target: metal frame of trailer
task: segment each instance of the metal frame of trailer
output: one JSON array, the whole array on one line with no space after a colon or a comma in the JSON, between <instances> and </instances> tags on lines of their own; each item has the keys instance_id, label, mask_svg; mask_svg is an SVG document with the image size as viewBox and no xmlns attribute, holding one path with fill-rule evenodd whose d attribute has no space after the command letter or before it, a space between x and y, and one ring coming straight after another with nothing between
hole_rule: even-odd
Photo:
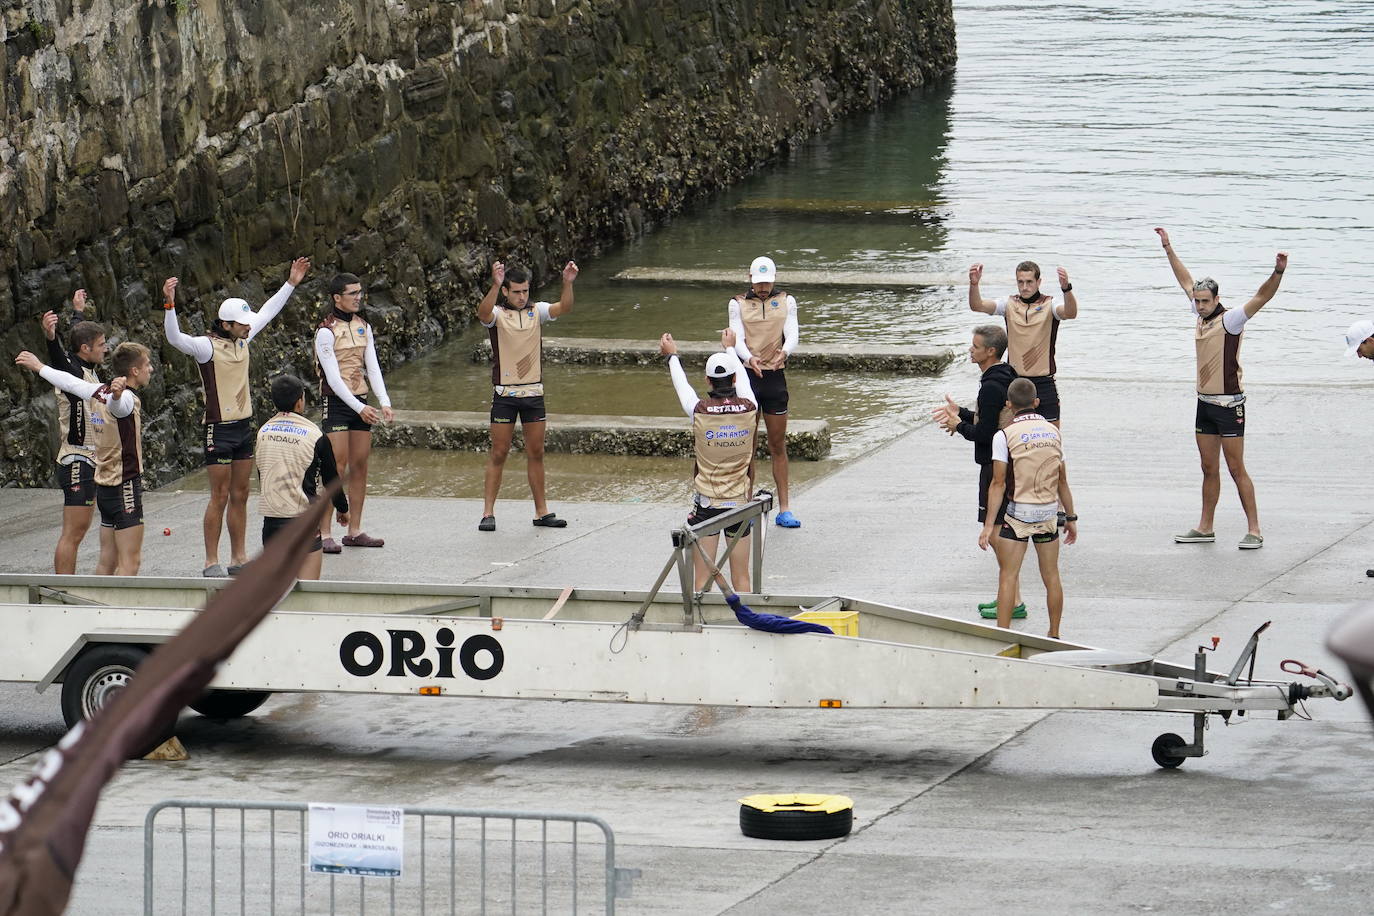
<instances>
[{"instance_id":1,"label":"metal frame of trailer","mask_svg":"<svg viewBox=\"0 0 1374 916\"><path fill-rule=\"evenodd\" d=\"M692 592L691 563L699 541L743 519L760 519L771 503L765 498L705 523L672 531L673 553L651 591L351 582L299 582L221 667L208 695L191 708L214 717L243 716L275 692L337 692L784 708L986 709L1066 709L1176 712L1193 716L1193 740L1162 734L1151 749L1157 763L1168 768L1205 753L1203 738L1210 714L1229 718L1265 711L1287 720L1307 698L1349 698L1351 690L1320 671L1286 660L1284 670L1314 678L1314 684L1253 679L1256 648L1267 623L1254 633L1229 672L1207 670L1205 645L1186 666L840 595L749 595L746 600L757 611L857 620L858 636L766 633L740 626L720 595ZM39 692L61 683L63 714L69 725L95 710L134 673L139 659L180 629L226 579L0 575L0 680L33 683ZM683 592L660 594L660 588L676 567ZM762 545L756 537L752 581L761 581Z\"/></svg>"}]
</instances>

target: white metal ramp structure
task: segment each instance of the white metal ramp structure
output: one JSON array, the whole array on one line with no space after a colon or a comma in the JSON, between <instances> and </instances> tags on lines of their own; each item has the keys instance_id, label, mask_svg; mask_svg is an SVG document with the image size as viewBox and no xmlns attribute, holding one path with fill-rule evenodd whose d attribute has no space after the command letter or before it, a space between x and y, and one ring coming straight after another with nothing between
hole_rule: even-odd
<instances>
[{"instance_id":1,"label":"white metal ramp structure","mask_svg":"<svg viewBox=\"0 0 1374 916\"><path fill-rule=\"evenodd\" d=\"M243 715L260 705L270 692L336 692L786 708L1135 710L1193 715L1193 740L1166 733L1154 741L1154 759L1167 768L1204 753L1203 732L1210 714L1226 718L1267 711L1287 720L1307 698L1350 696L1351 689L1302 664L1285 662L1285 670L1315 678L1315 683L1257 680L1250 676L1262 626L1227 673L1207 670L1202 646L1191 665L1129 655L837 594L745 596L755 610L792 615L805 609L857 626L857 636L777 635L741 627L719 596L691 593L690 556L697 538L763 515L765 499L674 534L674 553L652 592L576 588L337 582L299 582L221 668L209 693L191 708L215 718ZM71 724L88 714L131 677L141 657L184 625L222 581L199 579L0 575L0 680L34 683L39 691L60 682L64 717ZM677 595L658 591L675 566L684 590Z\"/></svg>"}]
</instances>

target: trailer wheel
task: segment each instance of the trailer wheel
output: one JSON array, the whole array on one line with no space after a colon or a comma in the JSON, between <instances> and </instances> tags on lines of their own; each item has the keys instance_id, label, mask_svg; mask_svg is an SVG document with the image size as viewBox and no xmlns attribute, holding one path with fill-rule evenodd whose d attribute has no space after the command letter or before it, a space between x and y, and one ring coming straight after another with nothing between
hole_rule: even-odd
<instances>
[{"instance_id":1,"label":"trailer wheel","mask_svg":"<svg viewBox=\"0 0 1374 916\"><path fill-rule=\"evenodd\" d=\"M1186 757L1175 752L1177 749L1186 746L1186 741L1179 735L1172 733L1164 733L1157 737L1153 743L1151 751L1154 760L1162 768L1177 768L1185 761Z\"/></svg>"},{"instance_id":2,"label":"trailer wheel","mask_svg":"<svg viewBox=\"0 0 1374 916\"><path fill-rule=\"evenodd\" d=\"M190 708L203 716L213 719L231 719L245 716L257 709L270 698L271 693L264 691L230 690L211 689L195 701L189 704Z\"/></svg>"},{"instance_id":3,"label":"trailer wheel","mask_svg":"<svg viewBox=\"0 0 1374 916\"><path fill-rule=\"evenodd\" d=\"M776 795L760 794L740 799L740 829L745 836L763 839L800 841L840 838L849 834L853 824L853 801L846 796L811 794L784 794Z\"/></svg>"},{"instance_id":4,"label":"trailer wheel","mask_svg":"<svg viewBox=\"0 0 1374 916\"><path fill-rule=\"evenodd\" d=\"M148 652L141 647L123 644L95 645L79 656L64 673L61 700L63 717L69 728L88 718L109 702L115 693L127 684L137 668L147 658Z\"/></svg>"}]
</instances>

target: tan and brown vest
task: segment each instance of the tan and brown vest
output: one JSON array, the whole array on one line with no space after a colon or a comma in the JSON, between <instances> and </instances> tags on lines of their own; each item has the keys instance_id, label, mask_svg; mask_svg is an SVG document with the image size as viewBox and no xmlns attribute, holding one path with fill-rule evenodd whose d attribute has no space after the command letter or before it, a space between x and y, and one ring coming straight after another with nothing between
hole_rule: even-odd
<instances>
[{"instance_id":1,"label":"tan and brown vest","mask_svg":"<svg viewBox=\"0 0 1374 916\"><path fill-rule=\"evenodd\" d=\"M1019 503L1044 505L1057 502L1063 452L1060 431L1037 413L1023 413L1013 419L1003 433L1007 440L1011 472L1014 478L1012 500Z\"/></svg>"},{"instance_id":2,"label":"tan and brown vest","mask_svg":"<svg viewBox=\"0 0 1374 916\"><path fill-rule=\"evenodd\" d=\"M98 486L118 486L142 473L141 449L141 400L134 394L134 411L126 417L117 418L110 414L107 405L111 399L109 387L105 385L90 397L90 421L95 430L96 468L94 478Z\"/></svg>"},{"instance_id":3,"label":"tan and brown vest","mask_svg":"<svg viewBox=\"0 0 1374 916\"><path fill-rule=\"evenodd\" d=\"M355 314L345 322L332 313L322 322L321 327L330 330L334 337L334 353L341 377L349 392L361 398L368 394L365 360L366 349L372 333L370 326L361 316ZM322 394L332 394L327 385L322 381ZM323 381L322 368L320 372Z\"/></svg>"},{"instance_id":4,"label":"tan and brown vest","mask_svg":"<svg viewBox=\"0 0 1374 916\"><path fill-rule=\"evenodd\" d=\"M694 454L694 486L697 492L712 500L747 499L750 493L758 416L758 410L755 402L739 397L700 399L695 407L693 414Z\"/></svg>"},{"instance_id":5,"label":"tan and brown vest","mask_svg":"<svg viewBox=\"0 0 1374 916\"><path fill-rule=\"evenodd\" d=\"M279 414L261 427L256 438L255 458L260 480L260 513L266 518L289 518L297 516L306 510L308 502L302 486L305 473L314 460L316 444L323 434L316 425L304 417L292 412Z\"/></svg>"},{"instance_id":6,"label":"tan and brown vest","mask_svg":"<svg viewBox=\"0 0 1374 916\"><path fill-rule=\"evenodd\" d=\"M1054 301L1052 297L1043 297L1038 302L1027 305L1015 295L1008 297L1005 314L1006 327L1008 338L1007 361L1020 376L1033 378L1053 375L1056 371L1055 348L1060 321L1054 316Z\"/></svg>"},{"instance_id":7,"label":"tan and brown vest","mask_svg":"<svg viewBox=\"0 0 1374 916\"><path fill-rule=\"evenodd\" d=\"M513 309L497 306L493 313L494 324L488 329L493 357L492 380L493 386L515 386L542 384L542 337L540 316L534 302L523 309Z\"/></svg>"},{"instance_id":8,"label":"tan and brown vest","mask_svg":"<svg viewBox=\"0 0 1374 916\"><path fill-rule=\"evenodd\" d=\"M59 406L58 414L60 443L57 459L59 463L68 463L68 459L79 458L94 465L96 460L95 431L89 417L89 410L86 400L55 388ZM101 383L92 368L83 363L82 380L97 384ZM65 399L67 405L65 410L60 407Z\"/></svg>"},{"instance_id":9,"label":"tan and brown vest","mask_svg":"<svg viewBox=\"0 0 1374 916\"><path fill-rule=\"evenodd\" d=\"M787 302L788 295L785 291L775 290L762 300L751 295L740 295L733 298L738 305L745 338L744 343L749 351L767 364L782 347L784 340L784 327L788 313Z\"/></svg>"},{"instance_id":10,"label":"tan and brown vest","mask_svg":"<svg viewBox=\"0 0 1374 916\"><path fill-rule=\"evenodd\" d=\"M1239 361L1239 353L1243 335L1226 332L1223 316L1226 310L1219 306L1207 321L1198 315L1195 337L1197 368L1197 393L1207 395L1235 395L1243 393L1242 370Z\"/></svg>"},{"instance_id":11,"label":"tan and brown vest","mask_svg":"<svg viewBox=\"0 0 1374 916\"><path fill-rule=\"evenodd\" d=\"M249 346L247 341L212 335L210 339L213 351L210 362L198 364L205 397L204 422L208 424L235 421L250 417L252 412L249 394Z\"/></svg>"}]
</instances>

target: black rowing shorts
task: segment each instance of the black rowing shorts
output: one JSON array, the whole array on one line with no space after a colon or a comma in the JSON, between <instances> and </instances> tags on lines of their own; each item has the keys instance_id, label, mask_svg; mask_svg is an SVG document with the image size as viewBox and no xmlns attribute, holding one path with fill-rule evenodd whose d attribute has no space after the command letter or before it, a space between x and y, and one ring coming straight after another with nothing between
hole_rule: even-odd
<instances>
[{"instance_id":1,"label":"black rowing shorts","mask_svg":"<svg viewBox=\"0 0 1374 916\"><path fill-rule=\"evenodd\" d=\"M76 460L69 464L58 466L58 477L63 493L65 507L91 507L95 504L96 494L96 486L94 480L94 467L86 461Z\"/></svg>"},{"instance_id":2,"label":"black rowing shorts","mask_svg":"<svg viewBox=\"0 0 1374 916\"><path fill-rule=\"evenodd\" d=\"M1226 438L1239 438L1245 435L1245 402L1228 407L1221 407L1198 399L1195 421L1195 432L1200 435L1216 435Z\"/></svg>"},{"instance_id":3,"label":"black rowing shorts","mask_svg":"<svg viewBox=\"0 0 1374 916\"><path fill-rule=\"evenodd\" d=\"M1039 402L1036 412L1050 422L1059 422L1061 415L1061 406L1054 375L1038 377L1027 377L1035 384L1036 392Z\"/></svg>"},{"instance_id":4,"label":"black rowing shorts","mask_svg":"<svg viewBox=\"0 0 1374 916\"><path fill-rule=\"evenodd\" d=\"M545 398L541 396L516 397L494 394L490 417L491 424L514 424L517 418L523 424L546 421Z\"/></svg>"},{"instance_id":5,"label":"black rowing shorts","mask_svg":"<svg viewBox=\"0 0 1374 916\"><path fill-rule=\"evenodd\" d=\"M205 424L205 466L228 465L235 461L250 460L254 457L255 437L250 418L244 418L239 420Z\"/></svg>"},{"instance_id":6,"label":"black rowing shorts","mask_svg":"<svg viewBox=\"0 0 1374 916\"><path fill-rule=\"evenodd\" d=\"M265 547L270 538L277 534L295 519L287 517L263 517L262 542ZM322 551L322 537L317 533L309 552Z\"/></svg>"},{"instance_id":7,"label":"black rowing shorts","mask_svg":"<svg viewBox=\"0 0 1374 916\"><path fill-rule=\"evenodd\" d=\"M144 525L143 512L141 474L116 486L96 486L96 504L100 513L102 526L121 530Z\"/></svg>"},{"instance_id":8,"label":"black rowing shorts","mask_svg":"<svg viewBox=\"0 0 1374 916\"><path fill-rule=\"evenodd\" d=\"M349 431L371 432L373 426L368 423L344 401L329 391L325 396L325 403L321 430L327 434ZM364 406L369 406L369 397L365 394L358 397Z\"/></svg>"},{"instance_id":9,"label":"black rowing shorts","mask_svg":"<svg viewBox=\"0 0 1374 916\"><path fill-rule=\"evenodd\" d=\"M763 370L761 377L750 373L749 380L761 413L771 415L787 415L788 409L789 397L784 369Z\"/></svg>"}]
</instances>

